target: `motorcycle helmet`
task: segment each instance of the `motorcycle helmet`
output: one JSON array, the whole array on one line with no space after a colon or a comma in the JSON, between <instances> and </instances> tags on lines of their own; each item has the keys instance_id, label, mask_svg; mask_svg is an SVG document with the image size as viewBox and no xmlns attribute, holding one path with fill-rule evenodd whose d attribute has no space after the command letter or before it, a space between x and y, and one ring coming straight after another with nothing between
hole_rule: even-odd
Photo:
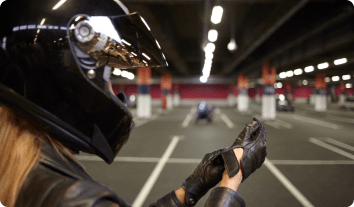
<instances>
[{"instance_id":1,"label":"motorcycle helmet","mask_svg":"<svg viewBox=\"0 0 354 207\"><path fill-rule=\"evenodd\" d=\"M0 5L0 103L12 108L19 115L25 118L75 152L81 151L97 155L110 164L126 142L134 125L132 116L125 104L124 96L116 96L110 92L109 83L113 69L129 69L141 67L153 67L168 66L158 43L153 36L148 25L138 13L129 13L127 8L118 0L11 0L7 0Z\"/></svg>"}]
</instances>

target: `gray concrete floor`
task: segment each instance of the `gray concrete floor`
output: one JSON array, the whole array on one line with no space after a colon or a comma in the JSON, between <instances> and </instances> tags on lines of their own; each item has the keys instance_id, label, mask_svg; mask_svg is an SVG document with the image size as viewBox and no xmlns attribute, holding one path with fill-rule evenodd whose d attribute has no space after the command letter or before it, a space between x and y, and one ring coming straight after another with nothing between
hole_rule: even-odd
<instances>
[{"instance_id":1,"label":"gray concrete floor","mask_svg":"<svg viewBox=\"0 0 354 207\"><path fill-rule=\"evenodd\" d=\"M314 206L350 206L354 199L354 114L350 112L336 111L338 112L318 113L314 112L313 107L308 105L301 105L293 112L277 112L277 119L273 121L264 121L267 132L267 144L268 160L270 164L264 165L248 178L240 187L238 192L246 202L247 206L297 207L306 206L306 201ZM94 180L101 182L112 189L128 203L133 204L145 184L156 167L159 161L172 141L174 136L178 136L179 140L173 149L166 164L162 166L156 180L148 191L147 197L141 206L147 206L166 194L179 188L183 181L193 172L199 161L205 154L218 149L230 146L246 124L252 122L252 117L261 115L261 105L252 104L248 113L239 113L233 108L220 108L216 112L212 123L194 123L194 116L190 121L187 127L181 127L193 107L180 107L168 112L163 112L154 106L152 120L136 120L136 127L131 135L130 139L118 156L116 161L109 165L102 161L92 161L84 160L80 161L86 168ZM270 165L275 166L275 170L281 173L286 180L285 184L280 181L280 175L271 170ZM209 193L195 206L199 207L204 206ZM234 125L230 129L230 122ZM296 192L291 192L289 188Z\"/></svg>"}]
</instances>

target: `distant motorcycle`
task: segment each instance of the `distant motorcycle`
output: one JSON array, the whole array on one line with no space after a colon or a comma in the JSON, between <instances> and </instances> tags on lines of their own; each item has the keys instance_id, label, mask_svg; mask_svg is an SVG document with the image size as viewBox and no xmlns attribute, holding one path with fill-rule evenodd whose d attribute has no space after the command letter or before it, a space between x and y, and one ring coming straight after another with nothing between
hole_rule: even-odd
<instances>
[{"instance_id":1,"label":"distant motorcycle","mask_svg":"<svg viewBox=\"0 0 354 207\"><path fill-rule=\"evenodd\" d=\"M207 120L208 123L211 123L213 119L213 111L214 111L216 107L215 106L209 107L207 106L206 102L202 101L202 102L198 104L197 108L195 124L197 124L202 120Z\"/></svg>"}]
</instances>

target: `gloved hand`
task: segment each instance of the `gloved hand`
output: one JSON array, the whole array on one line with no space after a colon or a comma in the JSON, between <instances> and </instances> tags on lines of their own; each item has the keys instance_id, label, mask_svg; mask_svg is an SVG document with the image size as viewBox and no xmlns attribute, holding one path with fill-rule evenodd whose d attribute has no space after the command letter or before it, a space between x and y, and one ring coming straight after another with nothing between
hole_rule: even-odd
<instances>
[{"instance_id":1,"label":"gloved hand","mask_svg":"<svg viewBox=\"0 0 354 207\"><path fill-rule=\"evenodd\" d=\"M247 125L237 138L230 148L221 149L205 155L201 162L193 173L183 182L182 187L186 190L185 195L185 203L189 206L194 206L207 192L210 189L220 182L226 166L230 177L236 176L240 168L236 157L233 150L235 148L243 148L244 150L243 156L241 159L241 168L243 176L242 182L252 173L263 164L266 156L266 142L265 137L266 133L263 124L258 120L254 118L254 123Z\"/></svg>"},{"instance_id":2,"label":"gloved hand","mask_svg":"<svg viewBox=\"0 0 354 207\"><path fill-rule=\"evenodd\" d=\"M232 145L230 150L225 151L222 155L227 169L230 177L236 175L239 170L237 159L234 159L237 161L232 161L231 157L236 157L231 149L238 148L243 148L244 152L240 162L241 163L241 167L243 178L242 182L251 174L257 169L261 167L267 155L266 148L266 132L262 122L253 117L254 122L246 126Z\"/></svg>"},{"instance_id":3,"label":"gloved hand","mask_svg":"<svg viewBox=\"0 0 354 207\"><path fill-rule=\"evenodd\" d=\"M182 187L186 190L185 197L185 202L187 206L195 206L199 199L203 197L208 191L210 189L222 180L222 175L225 169L222 158L220 155L224 152L228 150L228 148L224 148L205 155L201 162L192 174L183 182Z\"/></svg>"}]
</instances>

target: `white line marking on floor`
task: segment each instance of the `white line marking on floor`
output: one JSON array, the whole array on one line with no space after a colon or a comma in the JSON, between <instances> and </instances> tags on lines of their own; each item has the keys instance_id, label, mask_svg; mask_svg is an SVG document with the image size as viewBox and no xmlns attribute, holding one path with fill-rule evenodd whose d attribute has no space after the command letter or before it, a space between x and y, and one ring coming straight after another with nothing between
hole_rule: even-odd
<instances>
[{"instance_id":1,"label":"white line marking on floor","mask_svg":"<svg viewBox=\"0 0 354 207\"><path fill-rule=\"evenodd\" d=\"M332 116L327 116L326 118L331 120L343 122L350 123L354 123L354 119L343 117L336 116L330 115Z\"/></svg>"},{"instance_id":2,"label":"white line marking on floor","mask_svg":"<svg viewBox=\"0 0 354 207\"><path fill-rule=\"evenodd\" d=\"M273 127L277 129L280 129L280 127L278 123L271 121L266 121L262 120L262 117L260 115L256 114L253 115L253 116L262 121L266 124Z\"/></svg>"},{"instance_id":3,"label":"white line marking on floor","mask_svg":"<svg viewBox=\"0 0 354 207\"><path fill-rule=\"evenodd\" d=\"M272 160L272 163L276 165L354 165L354 161L348 160Z\"/></svg>"},{"instance_id":4,"label":"white line marking on floor","mask_svg":"<svg viewBox=\"0 0 354 207\"><path fill-rule=\"evenodd\" d=\"M190 111L190 113L188 113L186 117L182 123L181 126L184 128L186 128L189 124L193 117L193 115L196 111L196 108L194 107L192 107Z\"/></svg>"},{"instance_id":5,"label":"white line marking on floor","mask_svg":"<svg viewBox=\"0 0 354 207\"><path fill-rule=\"evenodd\" d=\"M157 114L153 114L150 119L140 120L138 119L136 122L135 128L138 127L139 127L147 123L156 119L157 117L158 119L158 115Z\"/></svg>"},{"instance_id":6,"label":"white line marking on floor","mask_svg":"<svg viewBox=\"0 0 354 207\"><path fill-rule=\"evenodd\" d=\"M341 147L349 150L354 151L354 147L350 145L340 142L331 138L326 138L326 141L330 143Z\"/></svg>"},{"instance_id":7,"label":"white line marking on floor","mask_svg":"<svg viewBox=\"0 0 354 207\"><path fill-rule=\"evenodd\" d=\"M216 114L220 114L221 112L222 111L218 108L216 108L215 111Z\"/></svg>"},{"instance_id":8,"label":"white line marking on floor","mask_svg":"<svg viewBox=\"0 0 354 207\"><path fill-rule=\"evenodd\" d=\"M234 128L234 125L232 121L223 113L220 115L221 118L229 128Z\"/></svg>"},{"instance_id":9,"label":"white line marking on floor","mask_svg":"<svg viewBox=\"0 0 354 207\"><path fill-rule=\"evenodd\" d=\"M338 148L334 147L333 146L323 142L315 138L311 137L310 136L309 141L317 145L332 151L349 158L354 160L354 155L344 151Z\"/></svg>"},{"instance_id":10,"label":"white line marking on floor","mask_svg":"<svg viewBox=\"0 0 354 207\"><path fill-rule=\"evenodd\" d=\"M137 207L141 207L146 199L155 183L159 176L165 165L175 148L179 140L179 136L174 136L172 140L161 158L151 174L141 190L136 198L133 203L132 206Z\"/></svg>"},{"instance_id":11,"label":"white line marking on floor","mask_svg":"<svg viewBox=\"0 0 354 207\"><path fill-rule=\"evenodd\" d=\"M272 162L267 159L266 159L264 163L265 165L275 176L290 192L303 206L308 207L313 207L314 205L310 203L307 199L284 175L280 172L278 168L276 168Z\"/></svg>"},{"instance_id":12,"label":"white line marking on floor","mask_svg":"<svg viewBox=\"0 0 354 207\"><path fill-rule=\"evenodd\" d=\"M285 128L292 129L293 127L293 125L284 121L283 121L279 119L275 119L275 122L284 127Z\"/></svg>"},{"instance_id":13,"label":"white line marking on floor","mask_svg":"<svg viewBox=\"0 0 354 207\"><path fill-rule=\"evenodd\" d=\"M348 160L272 160L272 163L276 165L354 165L354 161ZM160 158L156 157L116 157L113 162L129 162L136 163L134 162L141 163L155 163L159 162ZM167 163L180 164L198 164L200 163L202 159L190 158L169 158L167 162ZM100 157L92 155L76 155L75 158L79 161L100 161L105 162ZM182 140L181 138L180 136L180 140Z\"/></svg>"},{"instance_id":14,"label":"white line marking on floor","mask_svg":"<svg viewBox=\"0 0 354 207\"><path fill-rule=\"evenodd\" d=\"M295 114L292 114L290 117L298 120L302 122L305 122L314 124L330 128L334 129L338 129L341 127L338 125L330 123L315 119L304 116L299 115Z\"/></svg>"}]
</instances>

